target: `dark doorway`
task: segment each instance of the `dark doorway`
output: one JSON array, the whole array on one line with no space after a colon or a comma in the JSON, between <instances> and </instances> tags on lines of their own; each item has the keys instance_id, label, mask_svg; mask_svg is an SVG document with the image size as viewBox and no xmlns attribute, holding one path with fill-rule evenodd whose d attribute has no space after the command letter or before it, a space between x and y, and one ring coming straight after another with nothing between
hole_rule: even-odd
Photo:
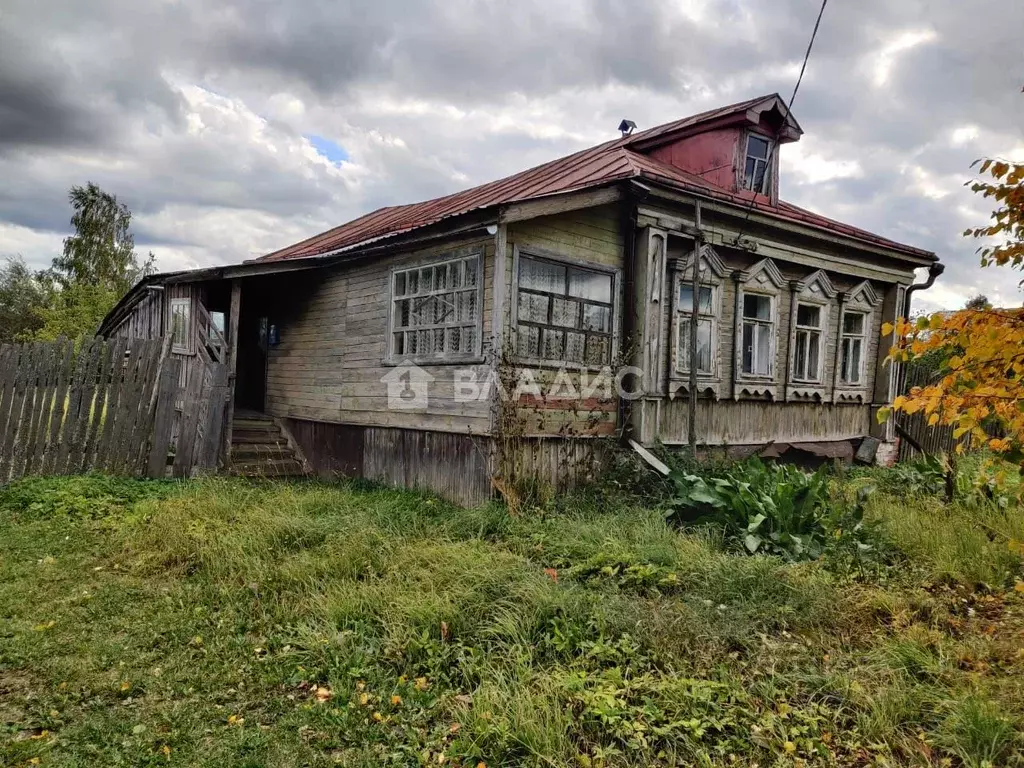
<instances>
[{"instance_id":1,"label":"dark doorway","mask_svg":"<svg viewBox=\"0 0 1024 768\"><path fill-rule=\"evenodd\" d=\"M246 295L247 286L243 285L241 306L239 315L235 393L235 407L262 412L265 407L269 322L264 304L252 293Z\"/></svg>"}]
</instances>

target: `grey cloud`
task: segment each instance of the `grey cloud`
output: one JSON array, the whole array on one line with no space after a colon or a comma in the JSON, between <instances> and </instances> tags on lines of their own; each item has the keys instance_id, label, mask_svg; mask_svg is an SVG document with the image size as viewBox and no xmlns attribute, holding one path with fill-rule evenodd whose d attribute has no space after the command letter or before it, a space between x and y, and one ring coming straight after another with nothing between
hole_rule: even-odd
<instances>
[{"instance_id":1,"label":"grey cloud","mask_svg":"<svg viewBox=\"0 0 1024 768\"><path fill-rule=\"evenodd\" d=\"M75 96L71 72L66 68L44 60L33 53L29 46L0 29L0 151L15 146L82 146L96 143L103 134L104 122Z\"/></svg>"},{"instance_id":2,"label":"grey cloud","mask_svg":"<svg viewBox=\"0 0 1024 768\"><path fill-rule=\"evenodd\" d=\"M281 238L342 221L374 207L423 199L486 181L581 148L589 141L573 137L610 138L623 115L647 126L751 95L778 90L787 99L793 86L791 68L800 63L819 0L720 0L705 5L705 19L691 19L664 2L599 0L569 4L522 0L514 5L461 0L278 3L268 0L156 3L98 0L90 4L53 0L42 11L30 0L6 0L0 24L0 220L38 231L63 231L67 226L66 188L92 178L120 196L136 211L139 239L218 262L238 257L238 249L205 232L168 231L160 216L169 210L250 212L282 225ZM1024 124L1019 30L1024 27L1024 4L989 0L872 0L829 4L795 111L818 155L860 163L864 177L803 184L783 170L783 191L794 200L886 235L935 249L951 264L945 279L972 286L979 279L972 245L959 239L961 191L941 200L926 200L899 171L901 163L915 163L944 182L969 175L969 164L985 147L948 145L951 129L969 123L1010 143ZM265 138L277 147L311 132L339 139L365 173L350 181L294 164L247 138L212 127L197 134L186 121L186 105L171 83L196 83L269 115ZM936 39L895 55L885 87L874 87L866 70L882 45L902 30L934 28ZM474 131L484 115L518 109L536 125ZM443 113L381 110L383 102L402 105L418 102L470 111L465 123ZM304 102L298 113L275 113L267 99L285 93ZM547 121L564 130L541 139ZM370 130L403 142L368 140ZM68 152L90 162L68 164Z\"/></svg>"}]
</instances>

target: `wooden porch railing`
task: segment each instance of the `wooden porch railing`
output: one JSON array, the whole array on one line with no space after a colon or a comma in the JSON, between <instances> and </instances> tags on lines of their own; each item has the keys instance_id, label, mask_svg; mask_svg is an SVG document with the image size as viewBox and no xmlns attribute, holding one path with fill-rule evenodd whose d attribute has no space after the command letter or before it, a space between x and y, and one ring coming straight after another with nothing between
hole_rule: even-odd
<instances>
[{"instance_id":1,"label":"wooden porch railing","mask_svg":"<svg viewBox=\"0 0 1024 768\"><path fill-rule=\"evenodd\" d=\"M224 364L228 350L227 341L223 333L214 324L210 313L201 301L197 301L197 321L195 326L196 340L196 348L208 363Z\"/></svg>"}]
</instances>

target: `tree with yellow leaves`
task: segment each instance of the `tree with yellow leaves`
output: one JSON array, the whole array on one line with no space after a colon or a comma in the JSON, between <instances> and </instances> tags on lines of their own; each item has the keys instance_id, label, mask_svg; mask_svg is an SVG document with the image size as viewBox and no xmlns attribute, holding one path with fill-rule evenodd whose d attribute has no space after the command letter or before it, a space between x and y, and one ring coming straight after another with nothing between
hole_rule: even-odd
<instances>
[{"instance_id":1,"label":"tree with yellow leaves","mask_svg":"<svg viewBox=\"0 0 1024 768\"><path fill-rule=\"evenodd\" d=\"M936 382L912 389L907 395L897 397L892 408L910 414L924 412L930 425L952 425L954 437L970 436L972 445L983 445L1024 470L1024 309L996 309L977 302L963 310L918 318L915 323L903 318L883 328L884 335L895 331L897 341L890 352L889 363L906 363L932 355L941 361ZM971 190L994 202L996 207L987 226L967 230L963 235L986 240L978 249L982 266L999 265L1024 270L1024 165L985 159L980 165L981 180L969 182Z\"/></svg>"}]
</instances>

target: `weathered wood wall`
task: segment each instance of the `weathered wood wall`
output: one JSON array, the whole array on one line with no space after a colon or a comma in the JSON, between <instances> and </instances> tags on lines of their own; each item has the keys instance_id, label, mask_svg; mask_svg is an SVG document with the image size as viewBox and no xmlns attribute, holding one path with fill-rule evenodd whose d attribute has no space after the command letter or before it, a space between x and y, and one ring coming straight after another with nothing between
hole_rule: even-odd
<instances>
[{"instance_id":1,"label":"weathered wood wall","mask_svg":"<svg viewBox=\"0 0 1024 768\"><path fill-rule=\"evenodd\" d=\"M199 333L199 314L210 291L210 284L201 282L176 282L152 289L108 335L109 338L132 339L160 339L171 332L170 308L172 299L189 299L193 334ZM171 446L177 446L183 429L196 428L196 424L185 424L186 410L188 406L188 393L197 376L203 377L199 386L208 389L213 386L211 375L212 370L196 351L199 343L194 337L191 352L185 353L171 349L170 357L176 361L178 395L176 400L171 426ZM198 429L202 430L204 421L200 420ZM200 402L206 401L200 396Z\"/></svg>"},{"instance_id":2,"label":"weathered wood wall","mask_svg":"<svg viewBox=\"0 0 1024 768\"><path fill-rule=\"evenodd\" d=\"M700 399L697 405L696 418L698 442L707 445L753 445L771 442L822 442L857 438L868 434L870 427L870 407L866 405L844 405L797 403L765 403L752 400L740 401ZM680 399L660 401L645 400L641 405L656 427L660 442L667 444L686 444L688 432L688 412L686 396Z\"/></svg>"},{"instance_id":3,"label":"weathered wood wall","mask_svg":"<svg viewBox=\"0 0 1024 768\"><path fill-rule=\"evenodd\" d=\"M268 366L267 411L274 416L318 421L480 434L490 429L490 402L455 402L455 370L477 367L482 378L488 371L483 361L490 355L491 313L493 298L494 240L489 238L436 247L339 268L305 273L289 282L279 307L280 343L269 351ZM381 379L396 368L386 362L391 268L443 260L446 254L467 248L482 248L484 289L482 306L484 355L476 364L421 365L434 379L430 384L430 400L425 410L389 410L387 398L388 385Z\"/></svg>"},{"instance_id":4,"label":"weathered wood wall","mask_svg":"<svg viewBox=\"0 0 1024 768\"><path fill-rule=\"evenodd\" d=\"M315 473L321 477L364 477L398 487L428 490L460 505L471 506L485 502L491 495L489 464L490 437L433 431L319 422L288 418L285 424Z\"/></svg>"},{"instance_id":5,"label":"weathered wood wall","mask_svg":"<svg viewBox=\"0 0 1024 768\"><path fill-rule=\"evenodd\" d=\"M162 287L154 287L146 292L129 314L111 333L109 337L131 339L136 338L147 339L158 338L164 335L165 320L164 307L164 291Z\"/></svg>"}]
</instances>

